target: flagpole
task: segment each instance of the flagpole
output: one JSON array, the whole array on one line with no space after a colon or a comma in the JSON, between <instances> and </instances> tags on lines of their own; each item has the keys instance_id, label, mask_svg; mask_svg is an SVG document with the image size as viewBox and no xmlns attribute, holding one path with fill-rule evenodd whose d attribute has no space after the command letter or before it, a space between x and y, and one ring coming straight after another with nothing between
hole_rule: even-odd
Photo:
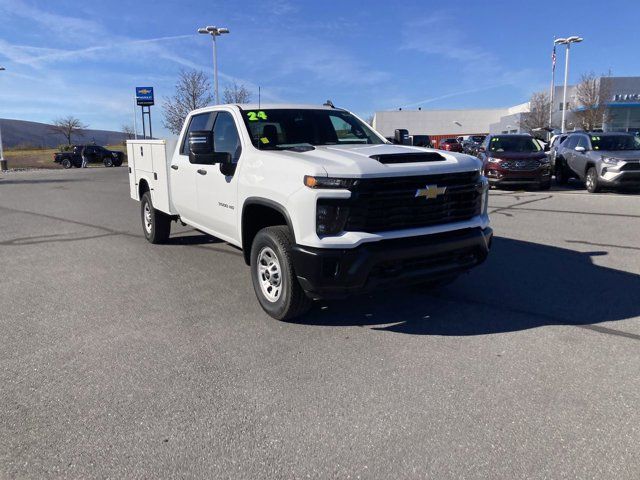
<instances>
[{"instance_id":1,"label":"flagpole","mask_svg":"<svg viewBox=\"0 0 640 480\"><path fill-rule=\"evenodd\" d=\"M556 45L555 41L556 39L554 36L554 42L552 56L552 72L550 92L550 96L549 119L549 128L552 128L552 120L554 104L555 84L555 76L556 54Z\"/></svg>"}]
</instances>

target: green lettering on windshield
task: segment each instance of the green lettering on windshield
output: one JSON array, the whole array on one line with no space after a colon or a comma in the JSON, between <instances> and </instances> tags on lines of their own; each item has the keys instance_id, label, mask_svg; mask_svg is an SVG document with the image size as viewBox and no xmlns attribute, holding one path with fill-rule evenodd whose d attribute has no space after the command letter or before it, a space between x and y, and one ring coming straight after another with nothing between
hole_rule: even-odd
<instances>
[{"instance_id":1,"label":"green lettering on windshield","mask_svg":"<svg viewBox=\"0 0 640 480\"><path fill-rule=\"evenodd\" d=\"M247 117L249 121L252 121L267 120L267 116L265 112L263 111L254 112L256 111L249 111L251 112L247 112Z\"/></svg>"}]
</instances>

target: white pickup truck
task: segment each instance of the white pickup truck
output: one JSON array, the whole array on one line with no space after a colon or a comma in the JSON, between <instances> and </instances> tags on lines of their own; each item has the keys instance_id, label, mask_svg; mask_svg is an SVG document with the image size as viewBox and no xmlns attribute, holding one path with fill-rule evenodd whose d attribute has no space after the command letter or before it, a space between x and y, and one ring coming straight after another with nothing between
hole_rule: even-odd
<instances>
[{"instance_id":1,"label":"white pickup truck","mask_svg":"<svg viewBox=\"0 0 640 480\"><path fill-rule=\"evenodd\" d=\"M243 249L246 264L250 266L254 290L263 309L275 319L290 319L305 312L315 299L340 297L410 283L424 283L434 286L448 282L486 260L493 238L487 213L488 181L481 175L481 164L475 157L416 147L393 145L350 112L330 106L264 105L223 105L192 111L187 118L176 146L162 140L128 140L130 197L141 202L142 231L150 243L162 243L168 239L172 220L182 222Z\"/></svg>"}]
</instances>

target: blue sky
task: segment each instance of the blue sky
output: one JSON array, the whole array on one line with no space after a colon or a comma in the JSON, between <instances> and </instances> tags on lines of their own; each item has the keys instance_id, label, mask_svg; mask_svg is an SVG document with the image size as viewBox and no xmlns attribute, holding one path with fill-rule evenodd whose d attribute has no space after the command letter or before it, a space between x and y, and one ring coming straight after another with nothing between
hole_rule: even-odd
<instances>
[{"instance_id":1,"label":"blue sky","mask_svg":"<svg viewBox=\"0 0 640 480\"><path fill-rule=\"evenodd\" d=\"M212 70L210 38L195 33L197 27L208 25L227 26L232 32L218 43L221 87L235 79L256 93L260 84L263 101L321 103L328 99L365 117L377 110L401 108L487 108L513 105L526 101L534 90L548 89L550 78L550 53L553 36L582 35L586 41L572 49L570 81L575 81L582 72L611 73L620 76L640 75L639 34L636 0L602 1L423 1L333 1L297 2L285 0L235 1L199 0L168 1L66 0L0 0L0 64L8 69L0 74L0 117L47 122L67 114L75 115L93 128L117 129L132 122L132 95L135 86L155 86L157 101L171 94L179 69L200 69L209 74ZM153 111L156 135L164 133L160 127L161 109L157 105ZM557 81L562 79L564 52L559 50Z\"/></svg>"}]
</instances>

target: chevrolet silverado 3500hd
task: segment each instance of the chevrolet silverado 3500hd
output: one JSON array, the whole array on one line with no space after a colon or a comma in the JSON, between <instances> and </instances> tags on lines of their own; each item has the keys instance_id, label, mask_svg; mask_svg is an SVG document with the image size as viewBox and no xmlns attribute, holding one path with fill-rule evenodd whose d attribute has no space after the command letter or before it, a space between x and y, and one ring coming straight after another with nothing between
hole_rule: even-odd
<instances>
[{"instance_id":1,"label":"chevrolet silverado 3500hd","mask_svg":"<svg viewBox=\"0 0 640 480\"><path fill-rule=\"evenodd\" d=\"M222 105L193 111L187 117L176 147L163 140L128 140L130 197L141 202L141 216L144 235L150 243L163 243L169 236L172 221L177 220L241 248L250 270L255 293L263 309L275 319L290 319L305 312L315 299L339 297L409 283L443 284L486 260L492 237L487 210L488 185L479 160L467 155L391 144L351 112L330 106L270 105Z\"/></svg>"}]
</instances>

